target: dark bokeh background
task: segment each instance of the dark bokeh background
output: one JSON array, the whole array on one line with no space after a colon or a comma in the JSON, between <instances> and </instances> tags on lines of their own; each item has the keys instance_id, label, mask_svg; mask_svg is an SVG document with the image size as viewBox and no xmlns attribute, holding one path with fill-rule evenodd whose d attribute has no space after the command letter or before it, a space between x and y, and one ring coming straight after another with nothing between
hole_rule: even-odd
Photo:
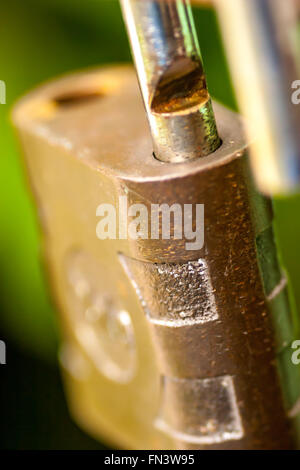
<instances>
[{"instance_id":1,"label":"dark bokeh background","mask_svg":"<svg viewBox=\"0 0 300 470\"><path fill-rule=\"evenodd\" d=\"M69 417L64 397L56 360L58 341L54 312L48 297L39 257L39 237L33 203L26 186L19 155L9 117L11 108L16 99L42 81L72 70L104 63L130 61L130 53L117 0L1 0L0 11L0 79L7 83L7 105L0 105L0 229L0 338L7 343L7 366L0 366L0 449L94 449L102 447L80 431ZM236 107L219 33L214 15L210 10L199 10L195 16L211 94L217 99L234 109ZM300 307L300 252L299 248L300 230L300 198L296 196L275 201L276 219L276 228L283 261L290 275L298 307Z\"/></svg>"}]
</instances>

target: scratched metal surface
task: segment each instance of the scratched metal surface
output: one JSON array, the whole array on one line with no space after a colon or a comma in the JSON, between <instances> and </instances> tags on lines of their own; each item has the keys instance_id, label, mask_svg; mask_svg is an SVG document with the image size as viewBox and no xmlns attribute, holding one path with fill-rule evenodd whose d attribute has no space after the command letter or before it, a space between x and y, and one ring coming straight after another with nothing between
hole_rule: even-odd
<instances>
[{"instance_id":1,"label":"scratched metal surface","mask_svg":"<svg viewBox=\"0 0 300 470\"><path fill-rule=\"evenodd\" d=\"M219 106L215 107L223 145L217 152L198 161L176 165L166 165L152 158L151 141L133 72L125 68L83 74L51 84L32 94L20 104L15 116L38 200L55 223L64 221L64 238L47 223L48 262L52 273L52 283L60 304L64 304L63 317L72 314L71 304L65 300L66 291L59 281L63 276L60 265L75 241L98 260L99 293L109 293L124 302L139 333L136 337L139 365L136 386L128 384L127 395L131 406L126 409L132 448L135 441L143 438L138 430L139 417L146 414L150 445L172 442L176 448L292 448L289 424L276 363L276 341L273 317L260 268L257 249L256 238L272 225L272 213L268 203L255 190L251 179L241 121L236 115ZM100 244L96 241L93 215L99 201L113 202L126 193L129 204L143 203L148 207L153 203L205 203L205 249L187 253L181 240L106 241ZM158 388L158 376L171 381L205 381L223 376L234 392L226 402L238 413L240 426L231 439L226 432L220 442L222 420L212 442L212 435L207 441L207 433L212 433L216 423L203 422L198 430L191 431L191 441L178 442L185 417L166 418L171 434L157 427L158 409L163 388ZM196 314L190 324L172 325L167 300L161 301L157 286L169 276L171 285L174 281L173 273L186 273L188 264L202 259L208 270L199 269L196 275L214 312L210 322L198 323ZM120 384L108 383L99 373L92 382L81 387L103 389L105 400L98 404L106 414L111 413L114 424L119 423L121 405L116 398L120 392ZM187 285L178 305L197 304L201 296L197 290L196 281L193 288L195 299L191 302ZM59 106L56 98L74 89L74 106ZM130 270L132 258L137 269L121 274L120 252L125 257ZM140 303L140 292L148 310L161 322L149 321ZM95 98L101 84L108 87L103 99ZM78 93L82 98L82 89L87 96L91 90L95 99L77 101ZM100 421L98 413L95 425L104 432L108 425ZM148 408L143 410L140 390L147 396ZM174 410L177 399L186 396L182 391L178 394L172 392ZM151 402L151 373L156 380L152 387L155 406ZM65 172L73 175L66 188ZM124 435L117 434L120 441L129 437ZM74 335L71 325L67 330L69 335ZM124 108L128 112L124 121Z\"/></svg>"}]
</instances>

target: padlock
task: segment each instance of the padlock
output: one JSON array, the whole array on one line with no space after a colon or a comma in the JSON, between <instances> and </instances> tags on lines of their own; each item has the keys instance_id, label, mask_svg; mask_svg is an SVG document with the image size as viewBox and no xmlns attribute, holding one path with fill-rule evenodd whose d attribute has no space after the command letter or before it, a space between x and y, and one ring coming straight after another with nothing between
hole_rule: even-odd
<instances>
[{"instance_id":1,"label":"padlock","mask_svg":"<svg viewBox=\"0 0 300 470\"><path fill-rule=\"evenodd\" d=\"M144 98L145 112L134 70L131 66L119 66L85 71L55 80L30 93L15 108L14 117L39 215L48 279L58 309L62 338L60 357L67 397L74 418L91 435L122 449L289 449L299 446L299 426L300 368L291 361L292 345L299 331L296 315L290 305L287 278L279 265L272 226L272 202L260 194L253 181L248 159L248 144L243 131L244 121L240 116L211 101L207 91L190 8L186 1L124 0L123 5ZM133 221L137 236L129 236L129 226ZM153 207L158 221L153 238ZM184 221L185 209L191 209L188 220ZM152 30L137 20L152 23ZM143 211L147 220L136 221ZM165 237L164 220L170 232ZM158 35L167 27L168 35ZM178 206L182 217L178 220Z\"/></svg>"}]
</instances>

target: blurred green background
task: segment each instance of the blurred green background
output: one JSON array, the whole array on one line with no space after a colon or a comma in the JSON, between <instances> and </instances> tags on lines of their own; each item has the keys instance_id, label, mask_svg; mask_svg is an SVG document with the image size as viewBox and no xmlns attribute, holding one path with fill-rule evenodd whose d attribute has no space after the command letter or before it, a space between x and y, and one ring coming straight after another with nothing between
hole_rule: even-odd
<instances>
[{"instance_id":1,"label":"blurred green background","mask_svg":"<svg viewBox=\"0 0 300 470\"><path fill-rule=\"evenodd\" d=\"M49 299L40 262L39 237L33 202L27 188L19 153L10 121L10 111L16 99L41 82L60 74L73 70L104 63L125 62L131 60L119 6L117 0L1 0L0 13L0 79L5 81L7 89L7 105L0 105L0 209L1 219L0 242L0 338L8 344L7 357L8 365L1 368L1 425L0 448L98 448L98 444L88 438L69 420L63 396L57 365L58 332L56 328L54 312ZM236 110L236 105L216 20L212 11L205 9L196 12L196 22L211 94L218 100ZM300 230L300 196L275 200L276 230L283 262L290 275L298 309L300 309L300 252L299 248Z\"/></svg>"}]
</instances>

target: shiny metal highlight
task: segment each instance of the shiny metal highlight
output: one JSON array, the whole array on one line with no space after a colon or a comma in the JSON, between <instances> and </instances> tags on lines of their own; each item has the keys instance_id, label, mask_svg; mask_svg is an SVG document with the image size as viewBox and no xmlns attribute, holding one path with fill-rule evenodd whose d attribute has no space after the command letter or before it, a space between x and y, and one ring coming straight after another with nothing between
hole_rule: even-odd
<instances>
[{"instance_id":1,"label":"shiny metal highlight","mask_svg":"<svg viewBox=\"0 0 300 470\"><path fill-rule=\"evenodd\" d=\"M298 188L300 180L300 106L292 102L294 81L299 77L299 31L300 9L299 0L215 0L218 11L239 102L242 111L249 120L248 135L254 140L251 153L252 165L259 188L266 194L286 193Z\"/></svg>"},{"instance_id":2,"label":"shiny metal highlight","mask_svg":"<svg viewBox=\"0 0 300 470\"><path fill-rule=\"evenodd\" d=\"M121 0L124 16L126 22L142 93L151 129L155 155L159 160L176 163L208 155L216 150L220 144L210 97L208 92L198 43L189 0Z\"/></svg>"}]
</instances>

